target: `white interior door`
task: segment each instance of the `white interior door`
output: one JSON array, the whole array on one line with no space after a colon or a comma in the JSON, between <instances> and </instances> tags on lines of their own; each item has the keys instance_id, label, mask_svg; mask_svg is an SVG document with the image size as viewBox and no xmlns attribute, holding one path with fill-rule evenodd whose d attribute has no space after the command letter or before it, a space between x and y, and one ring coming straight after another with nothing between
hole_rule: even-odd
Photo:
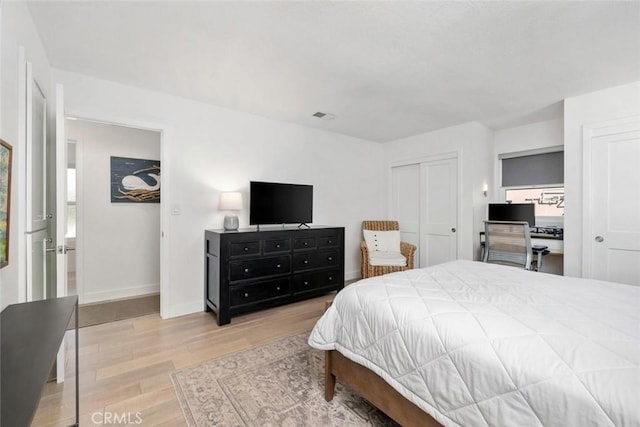
<instances>
[{"instance_id":1,"label":"white interior door","mask_svg":"<svg viewBox=\"0 0 640 427\"><path fill-rule=\"evenodd\" d=\"M47 184L47 164L46 147L47 135L46 130L47 100L43 90L34 77L31 63L27 62L26 67L26 90L26 156L27 160L26 177L26 228L25 232L26 246L26 301L32 301L48 298L47 269L47 253L51 250L50 246L52 242L50 235L49 223L50 217L47 212L46 194Z\"/></svg>"},{"instance_id":2,"label":"white interior door","mask_svg":"<svg viewBox=\"0 0 640 427\"><path fill-rule=\"evenodd\" d=\"M457 186L457 158L452 158L421 163L420 168L421 197L420 256L420 268L455 260L457 256L457 205L458 201Z\"/></svg>"},{"instance_id":3,"label":"white interior door","mask_svg":"<svg viewBox=\"0 0 640 427\"><path fill-rule=\"evenodd\" d=\"M590 131L590 141L585 150L589 150L590 164L586 165L585 173L592 172L585 180L585 204L589 206L591 212L585 211L585 222L588 226L584 235L586 251L585 263L583 271L586 277L640 286L640 119L634 123L617 126L608 126Z\"/></svg>"},{"instance_id":4,"label":"white interior door","mask_svg":"<svg viewBox=\"0 0 640 427\"><path fill-rule=\"evenodd\" d=\"M65 116L63 86L57 83L56 88L56 139L55 137L56 157L55 161L56 167L56 218L55 222L56 230L56 291L58 297L67 296L67 249L65 237L67 224L67 141L65 129ZM57 356L57 370L56 379L58 383L63 382L65 374L65 346L63 341Z\"/></svg>"},{"instance_id":5,"label":"white interior door","mask_svg":"<svg viewBox=\"0 0 640 427\"><path fill-rule=\"evenodd\" d=\"M56 232L57 239L56 246L56 287L58 296L67 296L67 252L69 248L66 246L67 210L67 141L65 127L65 119L63 86L57 83L56 88L56 137L55 141L56 147Z\"/></svg>"},{"instance_id":6,"label":"white interior door","mask_svg":"<svg viewBox=\"0 0 640 427\"><path fill-rule=\"evenodd\" d=\"M419 267L420 254L419 249L420 218L420 164L410 164L391 168L392 177L391 204L391 218L399 221L401 236L401 240L418 246L414 260L416 267Z\"/></svg>"}]
</instances>

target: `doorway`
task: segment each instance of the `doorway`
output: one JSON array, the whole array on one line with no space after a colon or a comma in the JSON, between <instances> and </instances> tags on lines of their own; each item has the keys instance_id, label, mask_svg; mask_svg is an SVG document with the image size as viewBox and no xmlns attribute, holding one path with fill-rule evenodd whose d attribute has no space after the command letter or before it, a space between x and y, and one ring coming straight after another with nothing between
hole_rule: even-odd
<instances>
[{"instance_id":1,"label":"doorway","mask_svg":"<svg viewBox=\"0 0 640 427\"><path fill-rule=\"evenodd\" d=\"M67 118L65 123L67 144L67 222L65 241L70 250L67 257L68 293L77 293L81 305L80 320L83 325L94 324L152 313L160 311L160 230L161 206L159 196L160 174L161 132L83 119ZM140 197L131 195L150 194L157 191L158 199Z\"/></svg>"}]
</instances>

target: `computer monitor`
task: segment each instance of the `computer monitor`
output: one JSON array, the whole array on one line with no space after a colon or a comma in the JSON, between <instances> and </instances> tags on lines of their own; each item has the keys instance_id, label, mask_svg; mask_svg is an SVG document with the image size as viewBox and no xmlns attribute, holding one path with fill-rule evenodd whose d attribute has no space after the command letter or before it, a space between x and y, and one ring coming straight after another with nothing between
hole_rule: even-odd
<instances>
[{"instance_id":1,"label":"computer monitor","mask_svg":"<svg viewBox=\"0 0 640 427\"><path fill-rule=\"evenodd\" d=\"M501 204L489 204L488 219L495 221L526 221L530 227L535 227L535 204L531 203L503 203Z\"/></svg>"}]
</instances>

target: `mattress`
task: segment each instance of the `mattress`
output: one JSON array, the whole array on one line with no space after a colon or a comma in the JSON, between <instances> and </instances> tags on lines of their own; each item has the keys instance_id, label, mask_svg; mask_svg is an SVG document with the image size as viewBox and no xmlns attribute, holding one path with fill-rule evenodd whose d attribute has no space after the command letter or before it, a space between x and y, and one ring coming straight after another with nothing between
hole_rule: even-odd
<instances>
[{"instance_id":1,"label":"mattress","mask_svg":"<svg viewBox=\"0 0 640 427\"><path fill-rule=\"evenodd\" d=\"M344 288L315 326L308 343L316 349L334 350L375 372L400 393L445 426L640 426L640 287L532 272L504 266L467 261L456 261L422 269L410 270L367 279Z\"/></svg>"}]
</instances>

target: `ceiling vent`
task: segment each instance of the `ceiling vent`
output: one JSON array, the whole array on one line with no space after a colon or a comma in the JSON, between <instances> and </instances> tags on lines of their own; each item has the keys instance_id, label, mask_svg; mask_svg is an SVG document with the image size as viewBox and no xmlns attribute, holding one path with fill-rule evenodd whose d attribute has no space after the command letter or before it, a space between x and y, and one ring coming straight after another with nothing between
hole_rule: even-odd
<instances>
[{"instance_id":1,"label":"ceiling vent","mask_svg":"<svg viewBox=\"0 0 640 427\"><path fill-rule=\"evenodd\" d=\"M312 115L314 117L320 118L324 120L332 120L336 118L335 114L329 113L317 112Z\"/></svg>"}]
</instances>

